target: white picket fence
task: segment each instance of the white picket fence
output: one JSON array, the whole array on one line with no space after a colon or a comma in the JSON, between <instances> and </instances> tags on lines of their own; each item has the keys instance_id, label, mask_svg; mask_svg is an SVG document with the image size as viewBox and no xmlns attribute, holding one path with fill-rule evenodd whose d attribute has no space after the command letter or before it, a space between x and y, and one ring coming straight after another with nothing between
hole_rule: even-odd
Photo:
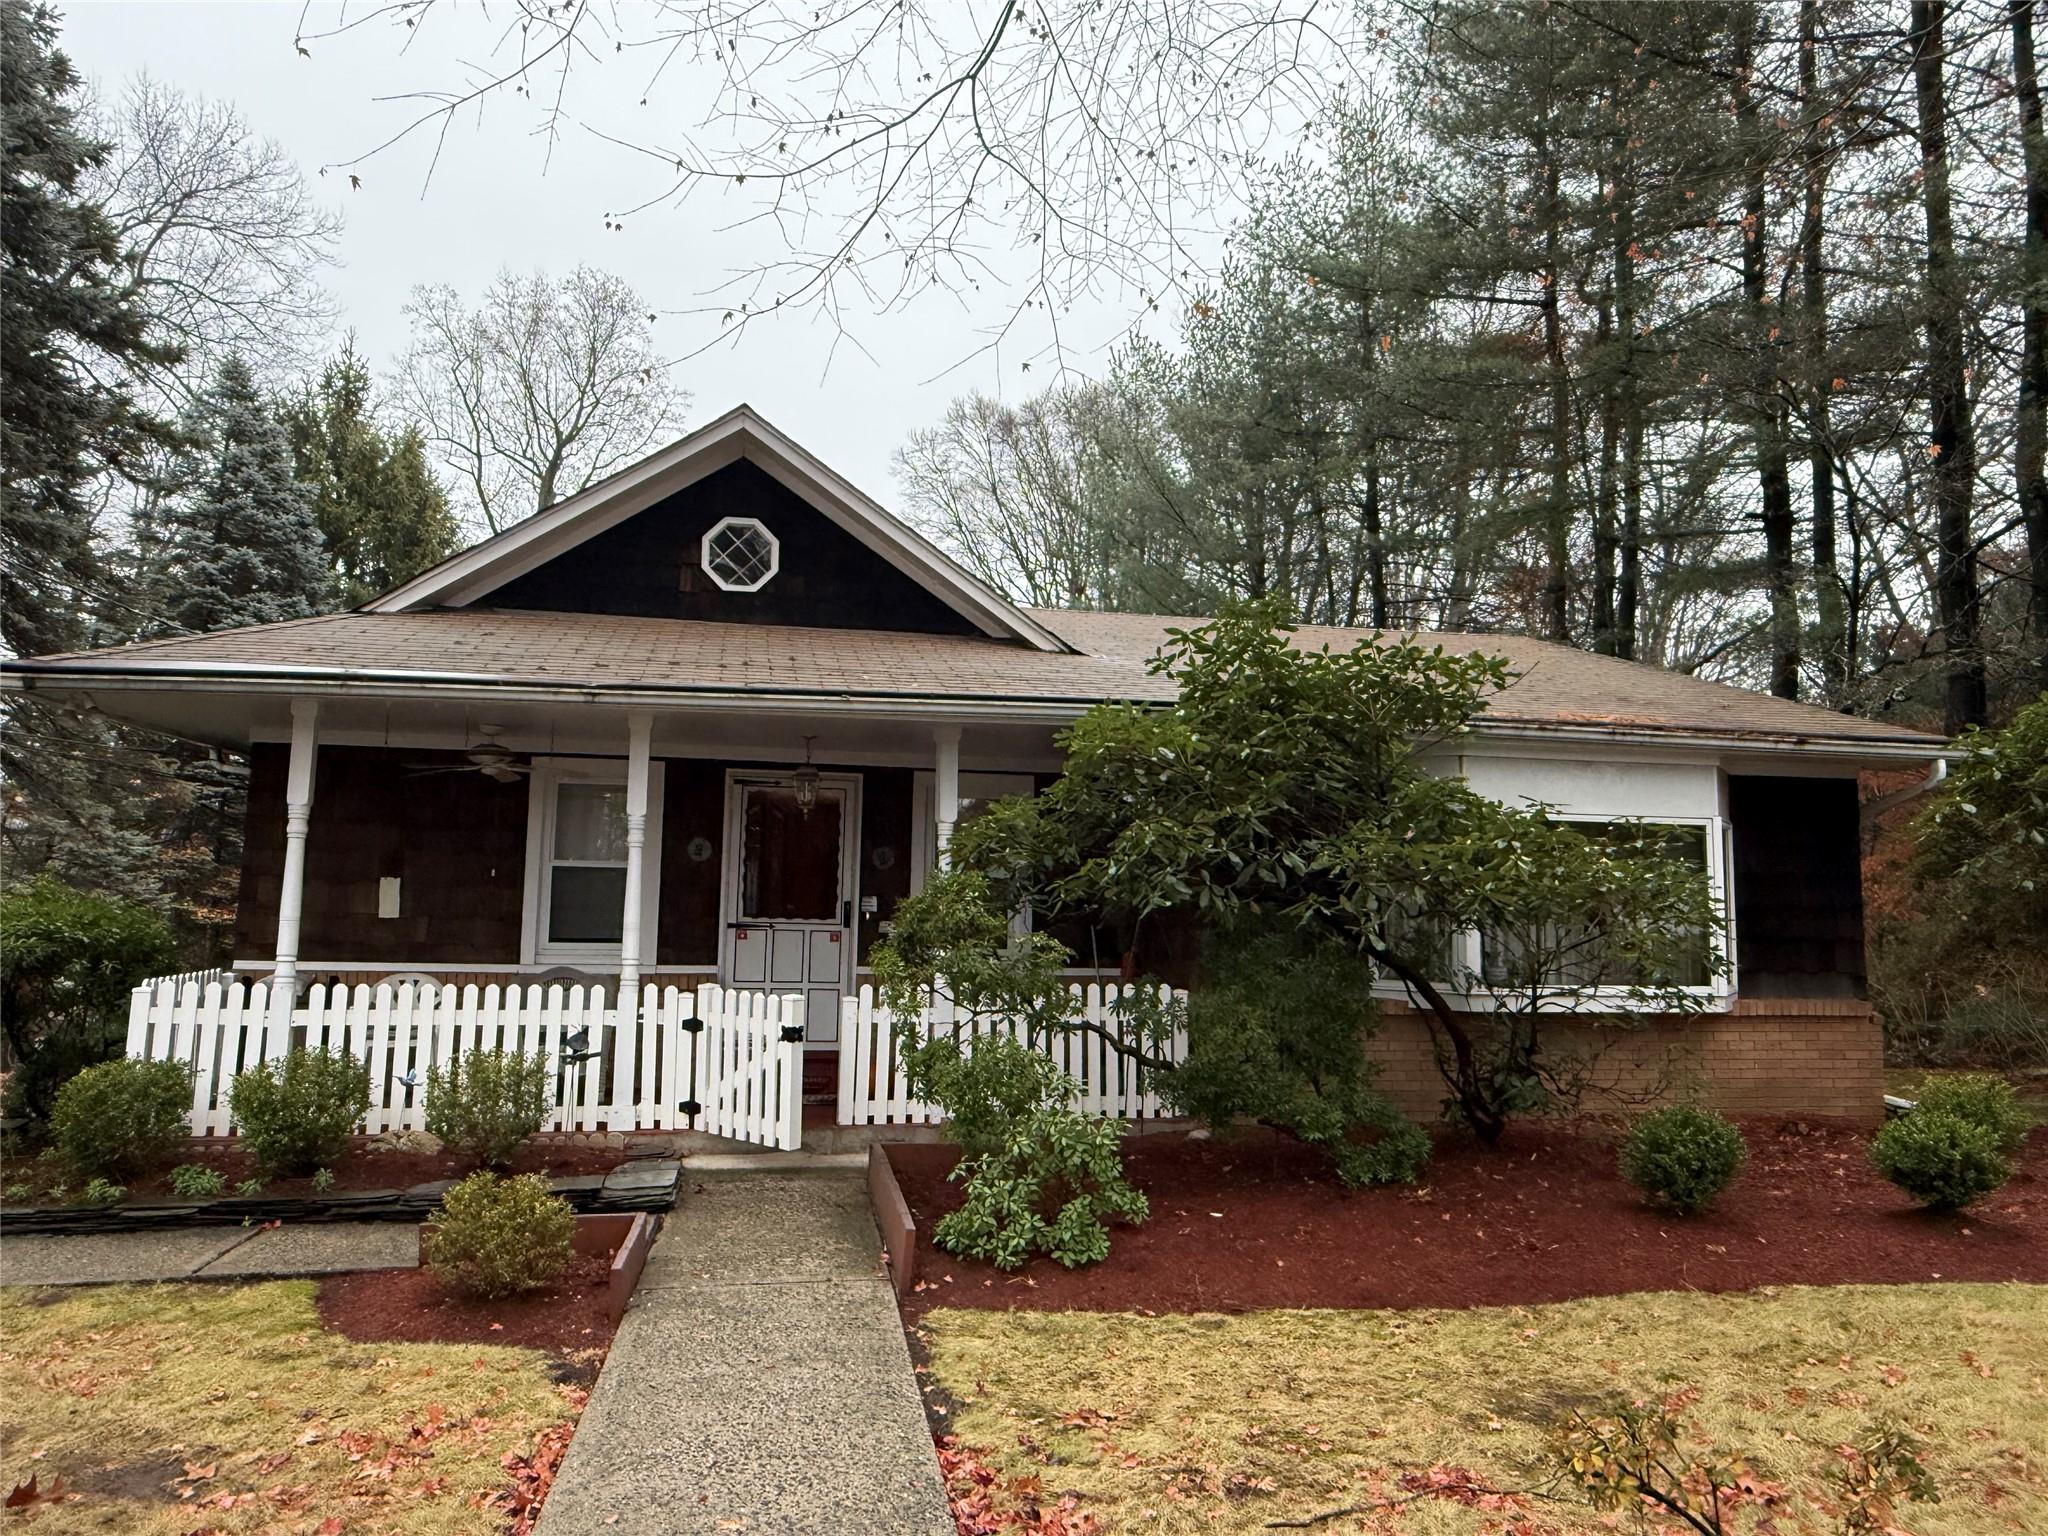
<instances>
[{"instance_id":1,"label":"white picket fence","mask_svg":"<svg viewBox=\"0 0 2048 1536\"><path fill-rule=\"evenodd\" d=\"M937 1107L911 1097L900 1052L894 1013L877 1002L871 986L843 1001L839 1048L838 1122L845 1125L939 1123L944 1117ZM1075 1107L1084 1114L1132 1120L1161 1118L1166 1112L1153 1081L1154 1072L1120 1053L1102 1033L1069 1028L1035 1044L1082 1086ZM1094 985L1070 987L1074 1017L1122 1041L1128 1032L1118 1004L1139 989ZM1020 1021L959 1016L950 1000L939 999L926 1007L920 1026L928 1033L951 1031L955 1037L1003 1032L1020 1041L1027 1037ZM1133 1038L1130 1044L1177 1064L1187 1057L1185 1029L1177 1027L1163 1047ZM1186 993L1159 986L1156 998L1185 1000Z\"/></svg>"},{"instance_id":2,"label":"white picket fence","mask_svg":"<svg viewBox=\"0 0 2048 1536\"><path fill-rule=\"evenodd\" d=\"M127 1054L185 1063L194 1074L190 1124L195 1135L232 1135L231 1092L236 1075L294 1045L355 1055L370 1068L371 1106L360 1128L365 1134L424 1128L427 1071L475 1049L498 1049L543 1055L554 1065L555 1101L546 1129L560 1131L693 1129L791 1151L800 1147L804 999L703 986L693 991L647 986L636 1010L611 1008L603 988L550 986L314 985L288 1016L272 1016L270 989L215 972L151 980L132 993ZM581 1031L582 1051L570 1046Z\"/></svg>"}]
</instances>

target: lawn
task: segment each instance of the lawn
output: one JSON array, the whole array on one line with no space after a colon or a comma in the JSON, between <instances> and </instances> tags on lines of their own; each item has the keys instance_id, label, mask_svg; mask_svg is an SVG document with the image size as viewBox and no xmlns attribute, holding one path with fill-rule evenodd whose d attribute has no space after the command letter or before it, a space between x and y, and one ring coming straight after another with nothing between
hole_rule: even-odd
<instances>
[{"instance_id":1,"label":"lawn","mask_svg":"<svg viewBox=\"0 0 2048 1536\"><path fill-rule=\"evenodd\" d=\"M1458 1467L1491 1489L1524 1490L1546 1483L1549 1426L1569 1409L1626 1394L1678 1401L1698 1440L1743 1454L1756 1475L1785 1485L1793 1506L1776 1516L1779 1535L1838 1530L1827 1502L1841 1447L1888 1418L1920 1438L1942 1502L1905 1506L1902 1527L1918 1536L1978 1536L2048 1530L2048 1286L1935 1284L1781 1289L1726 1295L1668 1292L1455 1311L1272 1310L1229 1316L933 1309L920 1320L935 1400L964 1446L987 1448L987 1464L1051 1501L1072 1492L1107 1532L1250 1532L1345 1505L1407 1499L1388 1512L1330 1519L1313 1530L1398 1532L1424 1536L1601 1532L1638 1528L1561 1497L1459 1500L1416 1492Z\"/></svg>"},{"instance_id":2,"label":"lawn","mask_svg":"<svg viewBox=\"0 0 2048 1536\"><path fill-rule=\"evenodd\" d=\"M7 1510L8 1522L43 1533L118 1532L145 1536L286 1531L331 1536L391 1532L420 1536L505 1532L530 1458L557 1458L584 1394L554 1385L545 1354L495 1345L354 1343L321 1327L310 1280L238 1285L189 1284L0 1292L0 1478L14 1490L35 1477L39 1499Z\"/></svg>"}]
</instances>

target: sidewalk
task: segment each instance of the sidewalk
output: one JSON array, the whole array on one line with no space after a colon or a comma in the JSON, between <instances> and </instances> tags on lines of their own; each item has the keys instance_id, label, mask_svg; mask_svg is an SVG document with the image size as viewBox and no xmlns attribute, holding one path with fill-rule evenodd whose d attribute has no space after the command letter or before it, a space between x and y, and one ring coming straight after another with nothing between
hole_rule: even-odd
<instances>
[{"instance_id":1,"label":"sidewalk","mask_svg":"<svg viewBox=\"0 0 2048 1536\"><path fill-rule=\"evenodd\" d=\"M0 1234L0 1284L49 1286L227 1277L293 1277L346 1271L418 1267L418 1225L386 1222L292 1224L274 1227L201 1227L120 1234L49 1236Z\"/></svg>"},{"instance_id":2,"label":"sidewalk","mask_svg":"<svg viewBox=\"0 0 2048 1536\"><path fill-rule=\"evenodd\" d=\"M667 1536L743 1532L753 1536L949 1536L953 1529L892 1292L879 1267L879 1244L860 1173L835 1168L703 1174L665 1224L543 1511L539 1536Z\"/></svg>"}]
</instances>

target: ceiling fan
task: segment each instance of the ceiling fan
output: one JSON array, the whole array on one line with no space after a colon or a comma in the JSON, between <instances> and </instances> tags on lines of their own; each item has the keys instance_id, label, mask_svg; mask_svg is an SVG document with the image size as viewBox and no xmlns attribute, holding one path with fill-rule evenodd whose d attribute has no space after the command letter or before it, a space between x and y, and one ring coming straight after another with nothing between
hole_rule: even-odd
<instances>
[{"instance_id":1,"label":"ceiling fan","mask_svg":"<svg viewBox=\"0 0 2048 1536\"><path fill-rule=\"evenodd\" d=\"M503 727L484 724L480 729L482 739L464 752L465 762L458 764L414 764L408 776L423 776L442 773L477 772L500 783L511 783L533 772L530 764L522 761L519 755L495 739Z\"/></svg>"}]
</instances>

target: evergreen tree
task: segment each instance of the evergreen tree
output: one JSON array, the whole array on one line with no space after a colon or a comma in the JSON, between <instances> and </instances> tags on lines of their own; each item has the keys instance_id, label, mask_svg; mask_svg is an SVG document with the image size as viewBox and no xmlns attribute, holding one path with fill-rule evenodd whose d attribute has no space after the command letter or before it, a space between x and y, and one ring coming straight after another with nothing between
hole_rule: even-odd
<instances>
[{"instance_id":1,"label":"evergreen tree","mask_svg":"<svg viewBox=\"0 0 2048 1536\"><path fill-rule=\"evenodd\" d=\"M353 606L400 584L447 557L457 545L458 527L444 490L429 468L424 440L418 428L408 423L394 435L386 432L372 412L372 377L350 338L316 383L282 406L280 414L291 439L297 475L309 488L317 521L340 585L342 603Z\"/></svg>"},{"instance_id":2,"label":"evergreen tree","mask_svg":"<svg viewBox=\"0 0 2048 1536\"><path fill-rule=\"evenodd\" d=\"M201 444L189 492L166 509L162 525L165 559L158 600L162 631L201 632L311 616L329 607L334 590L310 493L295 477L290 438L259 392L246 362L230 355L193 413L189 433Z\"/></svg>"},{"instance_id":3,"label":"evergreen tree","mask_svg":"<svg viewBox=\"0 0 2048 1536\"><path fill-rule=\"evenodd\" d=\"M105 471L141 465L149 446L169 440L168 426L141 409L119 380L128 365L168 362L176 355L149 342L146 315L124 295L121 255L114 232L99 208L77 195L80 176L103 161L108 147L84 132L76 97L81 82L67 57L56 48L57 20L47 6L0 0L0 274L0 519L0 641L20 655L74 648L89 639L88 601L99 596L100 568L94 541L95 479Z\"/></svg>"}]
</instances>

